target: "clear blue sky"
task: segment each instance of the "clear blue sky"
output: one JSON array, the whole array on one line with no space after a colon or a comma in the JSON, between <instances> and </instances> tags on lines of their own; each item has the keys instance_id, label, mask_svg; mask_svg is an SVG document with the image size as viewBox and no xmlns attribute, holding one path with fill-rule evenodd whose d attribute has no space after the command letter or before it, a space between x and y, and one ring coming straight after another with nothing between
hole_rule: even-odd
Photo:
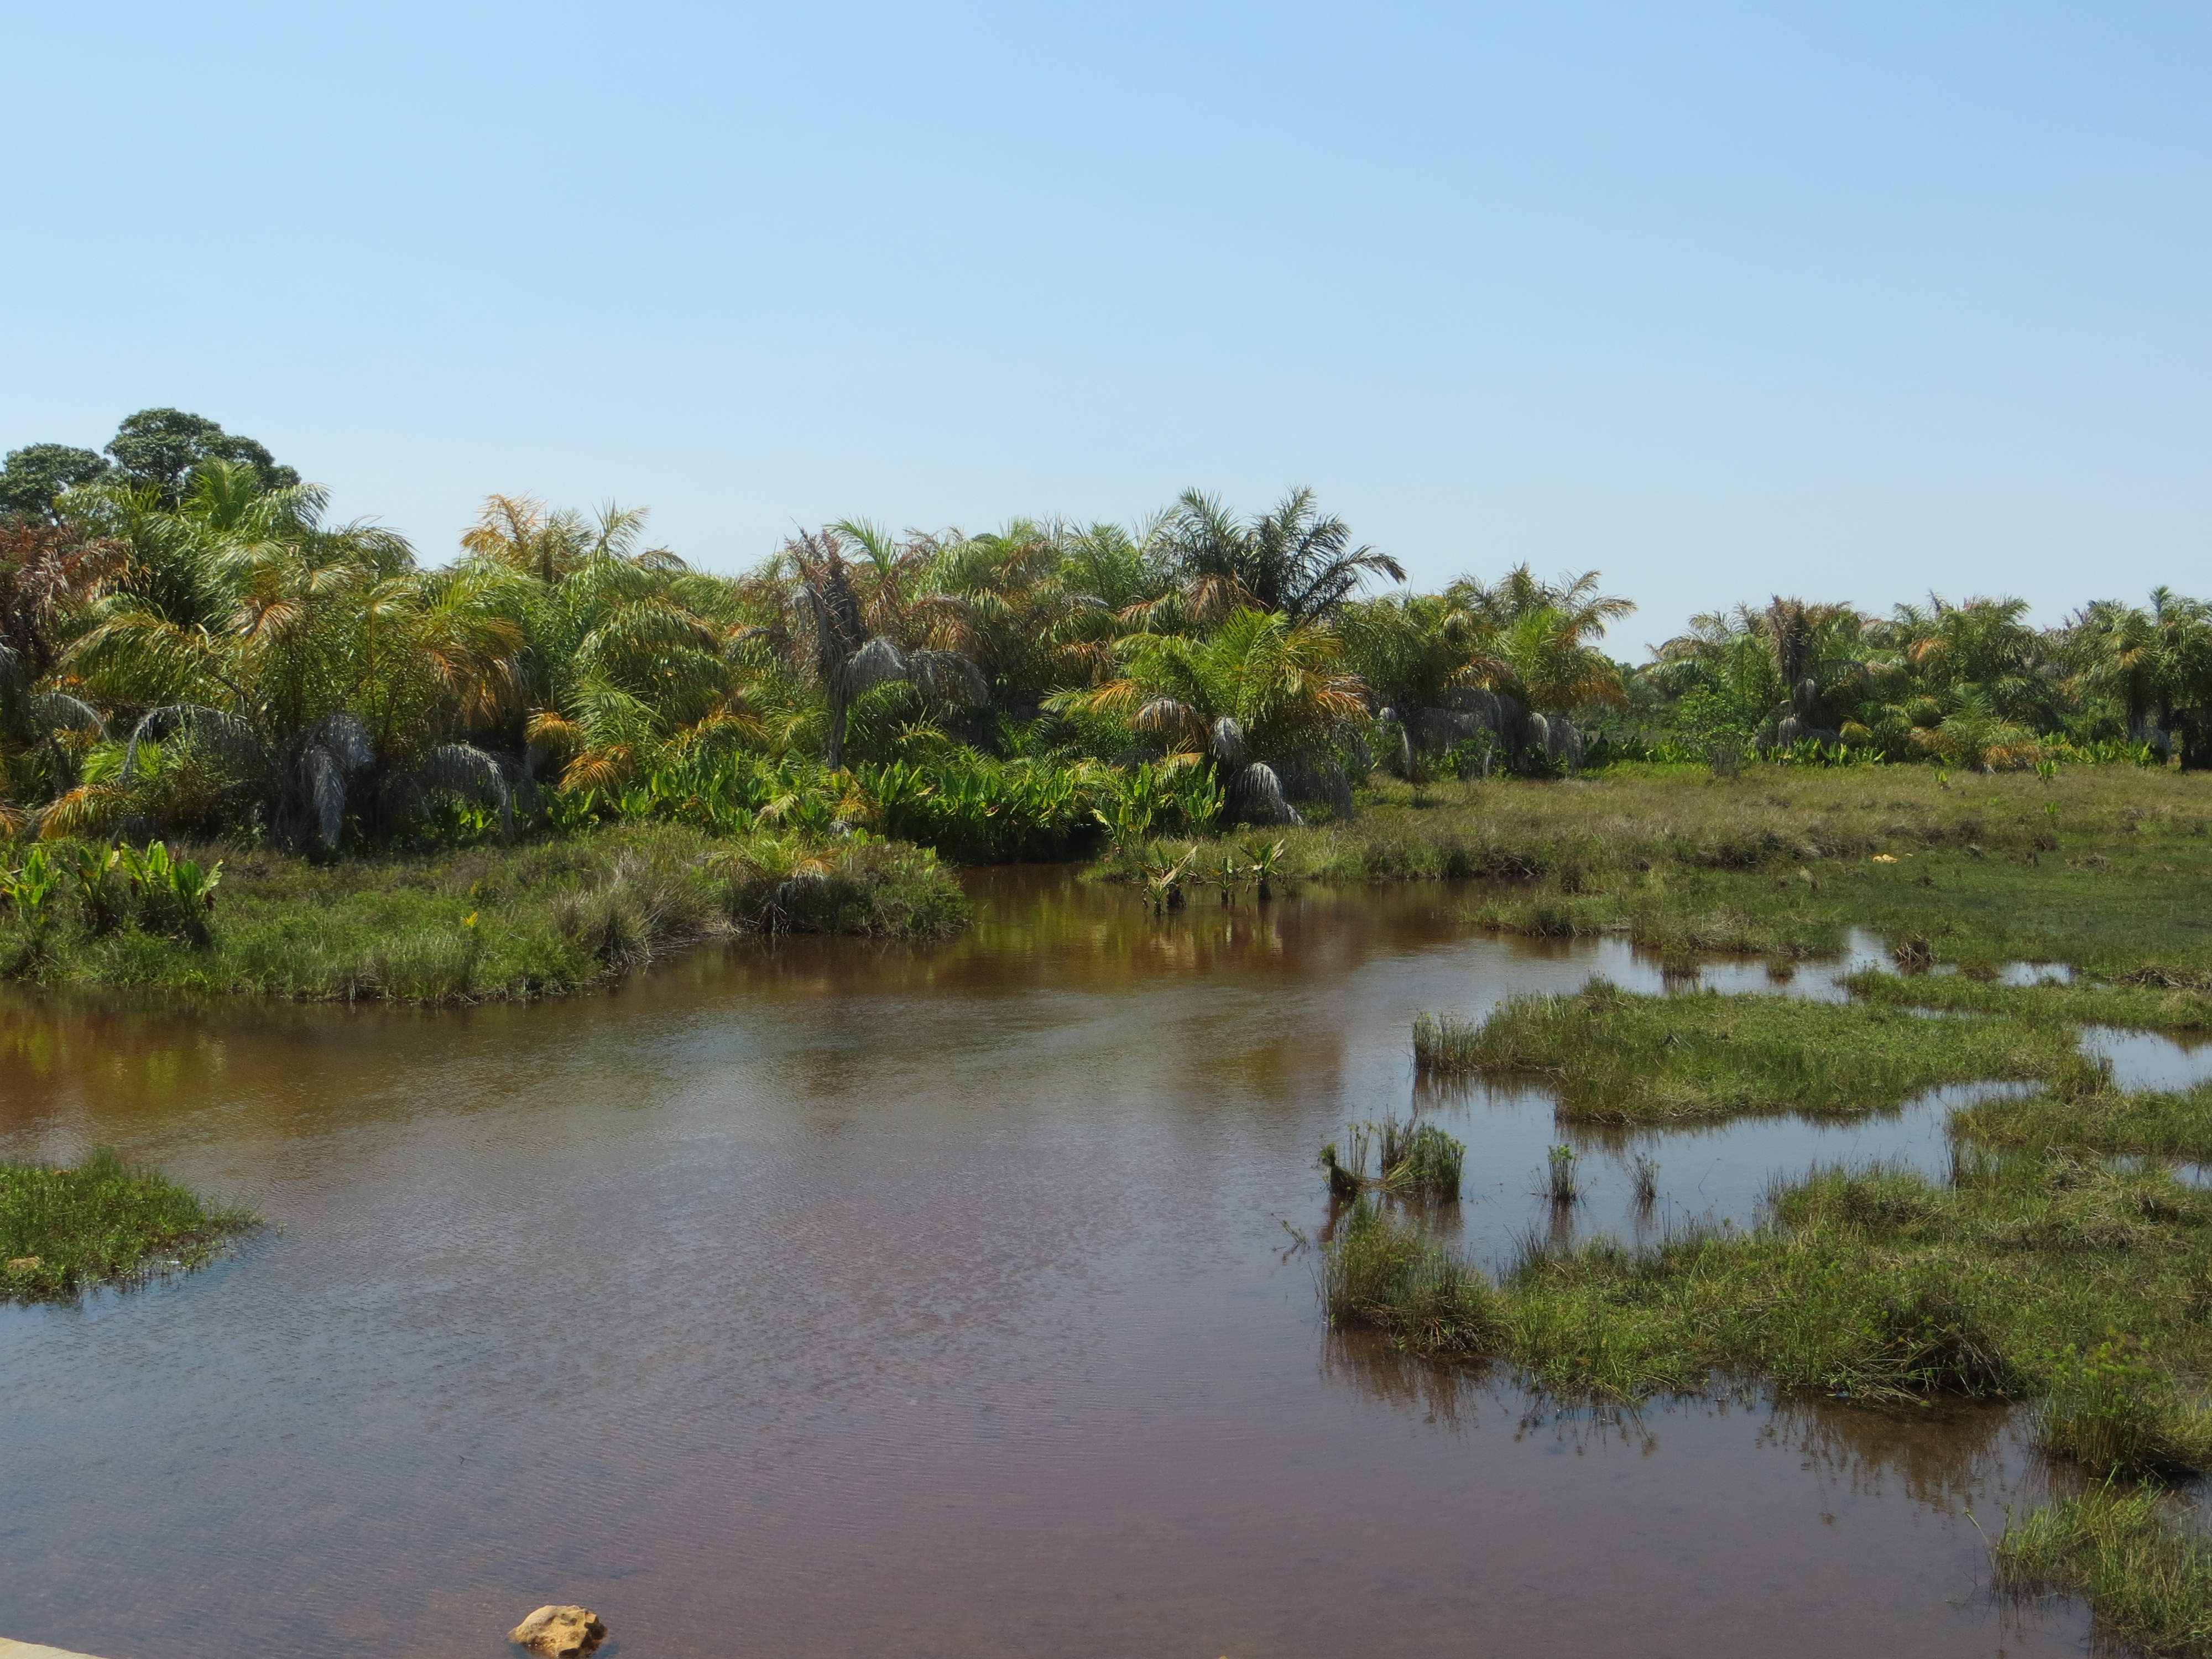
<instances>
[{"instance_id":1,"label":"clear blue sky","mask_svg":"<svg viewBox=\"0 0 2212 1659\"><path fill-rule=\"evenodd\" d=\"M2087 597L2212 589L2212 7L2187 3L1096 5L22 4L0 0L9 212L0 444L104 441L125 411L173 404L242 430L440 559L486 491L651 504L656 538L714 569L753 562L793 526L845 515L975 530L1020 514L1133 519L1194 483L1255 507L1299 481L1431 585L1462 570L1595 566L1645 610L1613 635L1622 653L1675 631L1688 611L1780 591L1884 605L1927 591L2018 592L2047 621Z\"/></svg>"}]
</instances>

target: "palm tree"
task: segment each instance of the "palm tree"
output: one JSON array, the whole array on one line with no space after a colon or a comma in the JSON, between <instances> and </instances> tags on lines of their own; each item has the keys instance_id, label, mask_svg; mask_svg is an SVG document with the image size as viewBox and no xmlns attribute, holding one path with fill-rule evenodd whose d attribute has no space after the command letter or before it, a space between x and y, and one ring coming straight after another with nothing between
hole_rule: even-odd
<instances>
[{"instance_id":1,"label":"palm tree","mask_svg":"<svg viewBox=\"0 0 2212 1659\"><path fill-rule=\"evenodd\" d=\"M12 796L60 793L76 783L75 754L63 738L65 732L97 735L105 728L98 712L53 677L61 661L70 619L122 571L125 550L113 540L86 537L77 526L41 520L0 519L0 814L14 814L4 804Z\"/></svg>"},{"instance_id":2,"label":"palm tree","mask_svg":"<svg viewBox=\"0 0 2212 1659\"><path fill-rule=\"evenodd\" d=\"M1158 748L1170 764L1210 766L1225 793L1231 817L1256 823L1297 823L1281 775L1288 769L1296 781L1322 781L1334 769L1326 746L1333 728L1365 715L1362 685L1343 665L1343 644L1334 634L1311 623L1246 608L1231 612L1211 637L1135 633L1116 642L1121 673L1096 690L1063 693L1054 705L1117 715Z\"/></svg>"},{"instance_id":3,"label":"palm tree","mask_svg":"<svg viewBox=\"0 0 2212 1659\"><path fill-rule=\"evenodd\" d=\"M911 684L927 706L947 710L970 708L986 702L989 690L974 661L952 646L965 640L966 610L957 599L934 590L930 579L942 544L933 538L912 537L902 544L866 523L845 521L787 541L780 559L789 573L789 629L783 640L798 665L814 678L824 695L823 763L833 771L842 768L848 720L854 703L871 690L899 680Z\"/></svg>"},{"instance_id":4,"label":"palm tree","mask_svg":"<svg viewBox=\"0 0 2212 1659\"><path fill-rule=\"evenodd\" d=\"M104 485L73 494L72 502L112 525L131 550L126 571L85 610L87 626L68 658L95 698L135 716L117 786L126 793L135 781L142 743L179 732L243 790L279 836L337 844L355 785L419 787L411 772L424 766L505 799L484 773L489 758L437 742L443 710L436 696L406 694L410 673L479 684L496 681L516 641L469 583L426 586L404 538L370 525L325 526L326 492L308 484L265 490L246 465L211 460L199 466L179 507L166 510L151 490ZM363 705L381 715L375 731L362 716Z\"/></svg>"},{"instance_id":5,"label":"palm tree","mask_svg":"<svg viewBox=\"0 0 2212 1659\"><path fill-rule=\"evenodd\" d=\"M1414 777L1430 758L1485 732L1501 736L1506 720L1501 703L1489 688L1511 677L1492 623L1439 594L1386 597L1344 606L1336 623L1349 659L1365 687L1373 712L1397 732L1396 766L1407 777Z\"/></svg>"},{"instance_id":6,"label":"palm tree","mask_svg":"<svg viewBox=\"0 0 2212 1659\"><path fill-rule=\"evenodd\" d=\"M1019 718L1033 716L1047 696L1056 690L1094 684L1111 669L1115 619L1109 601L1079 584L1084 568L1069 559L1058 536L1048 527L1018 520L1003 532L949 540L937 556L933 586L960 604L959 632L966 653L983 673L993 705Z\"/></svg>"},{"instance_id":7,"label":"palm tree","mask_svg":"<svg viewBox=\"0 0 2212 1659\"><path fill-rule=\"evenodd\" d=\"M650 766L665 746L692 744L708 732L749 738L758 734L738 656L734 584L696 572L669 550L642 545L646 512L607 505L592 520L573 512L548 512L535 500L494 495L464 539L464 565L513 623L523 641L511 695L491 690L465 699L471 719L495 726L520 754L522 779L533 784L540 761L558 760L562 790L610 790Z\"/></svg>"},{"instance_id":8,"label":"palm tree","mask_svg":"<svg viewBox=\"0 0 2212 1659\"><path fill-rule=\"evenodd\" d=\"M1296 623L1329 617L1369 577L1379 574L1403 582L1404 570L1395 558L1364 545L1353 547L1350 530L1341 519L1320 515L1310 489L1291 489L1273 511L1240 522L1215 496L1192 489L1182 493L1158 530L1163 551L1177 579L1179 607L1186 618L1205 626L1241 607L1279 614Z\"/></svg>"}]
</instances>

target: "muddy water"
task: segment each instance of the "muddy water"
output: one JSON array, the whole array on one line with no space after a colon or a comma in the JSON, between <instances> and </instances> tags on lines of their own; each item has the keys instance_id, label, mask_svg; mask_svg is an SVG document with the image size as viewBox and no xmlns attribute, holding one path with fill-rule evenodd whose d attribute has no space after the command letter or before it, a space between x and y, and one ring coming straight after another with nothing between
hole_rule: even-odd
<instances>
[{"instance_id":1,"label":"muddy water","mask_svg":"<svg viewBox=\"0 0 2212 1659\"><path fill-rule=\"evenodd\" d=\"M1132 902L1046 872L979 878L987 913L969 938L925 950L823 942L696 954L600 999L453 1014L226 1007L189 1015L0 1002L0 1152L64 1157L109 1140L282 1224L238 1257L193 1278L74 1309L0 1312L0 1633L130 1659L377 1653L492 1658L509 1623L544 1600L585 1601L611 1621L619 1656L1265 1656L2057 1655L2080 1651L2079 1613L2002 1613L1985 1598L1983 1537L2039 1480L2002 1413L1914 1419L1697 1401L1614 1425L1535 1415L1510 1383L1438 1372L1322 1331L1301 1232L1325 1212L1313 1152L1347 1119L1402 1110L1413 1095L1407 1022L1419 1007L1476 1012L1510 992L1657 977L1613 949L1537 950L1462 934L1437 888L1371 891L1150 921ZM1769 1123L1636 1142L1661 1158L1663 1203L1687 1213L1744 1213L1769 1173L1821 1157L1909 1154L1931 1133L1932 1108L1840 1129ZM1431 1103L1470 1146L1464 1234L1492 1253L1544 1217L1531 1177L1557 1133L1541 1099L1507 1091ZM1583 1226L1633 1229L1613 1143L1589 1142Z\"/></svg>"}]
</instances>

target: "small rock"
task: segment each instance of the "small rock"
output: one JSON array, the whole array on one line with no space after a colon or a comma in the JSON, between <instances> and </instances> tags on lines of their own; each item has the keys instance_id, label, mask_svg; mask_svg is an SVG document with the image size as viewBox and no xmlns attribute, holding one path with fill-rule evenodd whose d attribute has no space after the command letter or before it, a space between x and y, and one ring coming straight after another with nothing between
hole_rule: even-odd
<instances>
[{"instance_id":1,"label":"small rock","mask_svg":"<svg viewBox=\"0 0 2212 1659\"><path fill-rule=\"evenodd\" d=\"M537 1608L509 1633L510 1640L541 1659L584 1659L597 1649L606 1635L606 1627L591 1611L577 1606L550 1605Z\"/></svg>"}]
</instances>

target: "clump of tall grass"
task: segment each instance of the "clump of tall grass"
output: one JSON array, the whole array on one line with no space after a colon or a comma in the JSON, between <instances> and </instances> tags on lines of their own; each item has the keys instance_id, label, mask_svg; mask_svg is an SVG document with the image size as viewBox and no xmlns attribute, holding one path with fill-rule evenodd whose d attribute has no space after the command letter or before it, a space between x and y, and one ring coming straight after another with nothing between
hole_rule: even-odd
<instances>
[{"instance_id":1,"label":"clump of tall grass","mask_svg":"<svg viewBox=\"0 0 2212 1659\"><path fill-rule=\"evenodd\" d=\"M128 1165L113 1149L103 1146L71 1168L31 1164L0 1165L0 1295L18 1301L65 1299L95 1284L128 1282L149 1272L203 1266L234 1236L258 1224L245 1211L210 1206L190 1190L155 1172Z\"/></svg>"},{"instance_id":2,"label":"clump of tall grass","mask_svg":"<svg viewBox=\"0 0 2212 1659\"><path fill-rule=\"evenodd\" d=\"M2112 1087L2109 1074L2099 1067L2078 1079L2058 1078L2051 1088L2025 1096L1987 1100L1954 1114L1950 1126L1954 1139L1987 1149L2038 1153L2053 1150L2199 1161L2212 1160L2212 1085L2202 1085L2184 1091L2124 1091Z\"/></svg>"},{"instance_id":3,"label":"clump of tall grass","mask_svg":"<svg viewBox=\"0 0 2212 1659\"><path fill-rule=\"evenodd\" d=\"M2212 1659L2212 1544L2200 1530L2177 1522L2171 1500L2153 1487L2125 1491L2103 1483L2076 1497L2033 1510L2008 1524L1993 1549L1999 1590L2017 1598L2070 1595L2087 1601L2104 1634L2164 1659Z\"/></svg>"},{"instance_id":4,"label":"clump of tall grass","mask_svg":"<svg viewBox=\"0 0 2212 1659\"><path fill-rule=\"evenodd\" d=\"M1470 1073L1497 1078L1538 1076L1556 1091L1562 1118L1626 1123L1787 1112L1840 1115L1885 1109L1943 1084L1997 1079L2045 1079L2060 1074L2075 1053L2069 1029L2005 1019L1931 1021L1892 1009L1773 997L1725 996L1711 992L1650 996L1631 994L1600 979L1577 994L1525 996L1510 1000L1478 1024L1445 1016L1419 1015L1413 1026L1417 1067L1425 1074Z\"/></svg>"},{"instance_id":5,"label":"clump of tall grass","mask_svg":"<svg viewBox=\"0 0 2212 1659\"><path fill-rule=\"evenodd\" d=\"M2098 1474L2132 1476L2172 1474L2203 1468L2212 1456L2212 1421L2200 1406L2183 1399L2172 1376L2151 1360L2144 1344L2115 1334L2085 1350L2069 1343L2051 1366L2037 1421L2038 1442L2046 1451L2077 1462Z\"/></svg>"},{"instance_id":6,"label":"clump of tall grass","mask_svg":"<svg viewBox=\"0 0 2212 1659\"><path fill-rule=\"evenodd\" d=\"M1417 1072L1421 1074L1459 1074L1476 1070L1480 1024L1449 1013L1433 1015L1425 1012L1416 1014L1413 1025L1413 1045Z\"/></svg>"},{"instance_id":7,"label":"clump of tall grass","mask_svg":"<svg viewBox=\"0 0 2212 1659\"><path fill-rule=\"evenodd\" d=\"M1632 1155L1631 1168L1633 1201L1639 1211L1648 1212L1655 1206L1657 1194L1657 1181L1660 1167L1656 1158L1647 1152L1638 1152Z\"/></svg>"},{"instance_id":8,"label":"clump of tall grass","mask_svg":"<svg viewBox=\"0 0 2212 1659\"><path fill-rule=\"evenodd\" d=\"M1428 1240L1417 1227L1393 1218L1373 1197L1363 1194L1355 1201L1322 1252L1321 1280L1323 1300L1333 1322L1378 1329L1408 1351L1431 1356L1474 1356L1494 1351L1502 1335L1496 1291L1486 1277L1452 1252Z\"/></svg>"},{"instance_id":9,"label":"clump of tall grass","mask_svg":"<svg viewBox=\"0 0 2212 1659\"><path fill-rule=\"evenodd\" d=\"M1544 1176L1543 1194L1554 1206L1567 1206L1578 1202L1582 1195L1577 1170L1577 1157L1572 1147L1564 1145L1556 1145L1549 1149Z\"/></svg>"},{"instance_id":10,"label":"clump of tall grass","mask_svg":"<svg viewBox=\"0 0 2212 1659\"><path fill-rule=\"evenodd\" d=\"M2212 996L2200 988L2179 988L2142 983L2041 980L2032 985L2006 985L1966 975L1899 974L1869 969L1843 981L1853 994L1867 1000L1940 1012L1995 1014L2037 1020L2095 1024L2185 1033L2212 1031Z\"/></svg>"},{"instance_id":11,"label":"clump of tall grass","mask_svg":"<svg viewBox=\"0 0 2212 1659\"><path fill-rule=\"evenodd\" d=\"M1371 1188L1395 1197L1418 1198L1437 1202L1455 1201L1459 1196L1466 1150L1464 1144L1435 1126L1393 1119L1379 1123L1357 1123L1348 1126L1342 1139L1346 1152L1340 1156L1336 1141L1322 1146L1318 1164L1328 1173L1332 1195L1340 1199L1354 1198ZM1367 1174L1370 1152L1379 1151L1376 1175Z\"/></svg>"}]
</instances>

